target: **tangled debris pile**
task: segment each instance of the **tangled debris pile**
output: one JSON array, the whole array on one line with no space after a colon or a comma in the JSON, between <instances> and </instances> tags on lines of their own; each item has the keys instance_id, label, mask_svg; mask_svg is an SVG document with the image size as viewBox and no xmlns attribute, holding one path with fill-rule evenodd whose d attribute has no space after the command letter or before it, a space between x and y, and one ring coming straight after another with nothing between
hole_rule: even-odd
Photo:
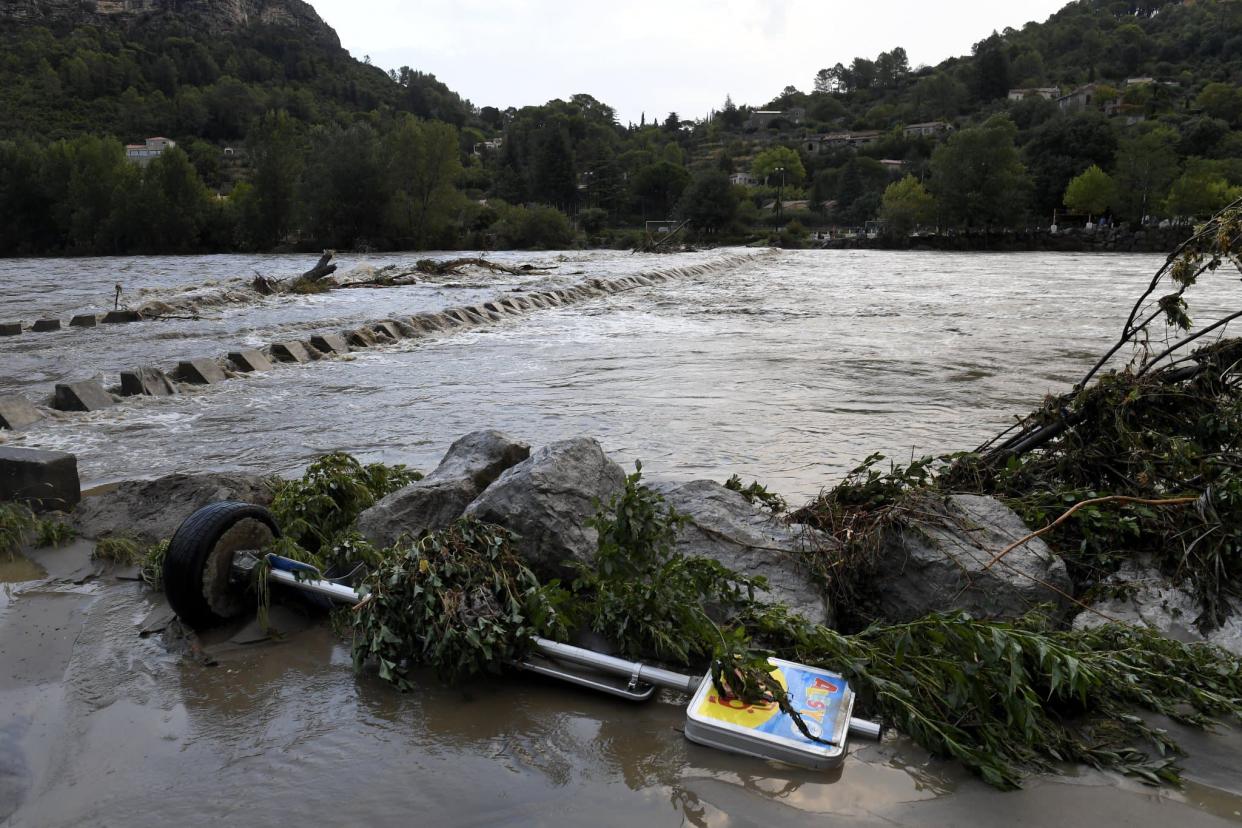
<instances>
[{"instance_id":1,"label":"tangled debris pile","mask_svg":"<svg viewBox=\"0 0 1242 828\"><path fill-rule=\"evenodd\" d=\"M981 620L959 613L936 614L903 624L875 624L849 635L755 599L764 579L738 576L712 559L682 555L671 542L682 518L634 474L591 522L599 541L593 562L576 566L573 583L541 582L514 548L510 531L468 517L383 550L367 549L372 565L363 585L364 600L347 615L357 664L374 663L382 676L402 688L411 688L410 669L425 664L454 682L483 671L497 672L526 655L534 635L564 640L573 629L591 628L630 655L657 656L679 664L710 665L721 692L743 700L783 700L768 674L768 656L773 654L845 673L870 715L879 715L935 754L954 757L999 788L1017 787L1026 772L1055 770L1065 762L1121 770L1153 783L1177 781L1176 744L1134 714L1145 709L1205 727L1213 717L1242 717L1242 664L1213 646L1175 642L1150 630L1109 624L1088 630L1067 630L1052 617L1034 614L1013 622ZM304 508L285 511L308 523L332 526L333 547L320 544L317 561L359 555L357 542L338 520L351 511L348 497L323 501L318 493L335 490L323 464L303 481L287 485L286 493L302 492L334 516L324 523ZM355 480L354 466L337 457L327 466Z\"/></svg>"}]
</instances>

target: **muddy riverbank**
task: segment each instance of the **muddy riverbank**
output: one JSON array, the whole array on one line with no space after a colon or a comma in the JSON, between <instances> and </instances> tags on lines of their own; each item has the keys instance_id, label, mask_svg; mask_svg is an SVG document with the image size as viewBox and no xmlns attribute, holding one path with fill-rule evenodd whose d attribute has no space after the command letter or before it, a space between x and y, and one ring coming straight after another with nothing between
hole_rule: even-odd
<instances>
[{"instance_id":1,"label":"muddy riverbank","mask_svg":"<svg viewBox=\"0 0 1242 828\"><path fill-rule=\"evenodd\" d=\"M241 821L258 826L288 824L407 824L415 812L422 824L537 825L801 825L824 818L859 824L980 825L1157 824L1220 825L1240 819L1242 794L1235 763L1242 740L1236 732L1181 736L1190 749L1185 790L1152 789L1118 776L1087 771L1065 778L1034 778L1020 793L995 792L951 763L932 758L900 736L880 745L856 744L842 769L818 774L693 746L680 733L684 701L667 693L648 705L634 705L517 674L451 689L424 675L413 693L401 694L372 674L354 674L347 644L322 621L289 613L278 616L279 638L245 644L244 621L204 637L204 656L170 650L163 636L140 634L164 602L124 573L90 563L89 544L81 543L0 566L0 660L0 824L7 826L156 825Z\"/></svg>"},{"instance_id":2,"label":"muddy riverbank","mask_svg":"<svg viewBox=\"0 0 1242 828\"><path fill-rule=\"evenodd\" d=\"M1000 793L895 735L879 745L856 745L841 770L818 774L723 754L688 743L680 732L683 702L671 695L638 707L521 675L451 689L424 675L407 695L350 665L350 646L320 619L284 616L280 638L257 641L238 626L206 637L207 659L171 648L158 632L163 602L125 572L92 565L89 544L79 543L0 566L0 826L199 824L217 820L255 825L302 824L803 825L813 821L921 825L1224 824L1242 821L1238 733L1178 734L1189 750L1184 790L1154 789L1117 775L1092 772L1031 779L1020 793ZM979 256L803 251L776 254L759 264L547 311L439 341L409 341L186 394L57 419L6 437L9 444L73 450L88 484L187 471L298 472L312 456L334 449L430 469L452 439L482 425L497 425L537 446L575 434L599 434L611 456L628 468L635 458L660 479L758 477L797 503L876 448L895 454L964 448L1081 374L1082 362L1109 340L1128 297L1150 276L1152 256ZM315 297L288 306L262 305L183 328L172 322L0 344L0 389L35 396L62 379L129 368L136 361L308 332L325 324L462 303L463 290L490 297L496 284L435 285L381 297ZM587 254L572 269L639 273L647 261L600 263ZM50 311L73 310L84 287L61 297L49 286L40 302ZM173 262L170 283L188 278L189 265ZM111 279L102 265L96 287Z\"/></svg>"}]
</instances>

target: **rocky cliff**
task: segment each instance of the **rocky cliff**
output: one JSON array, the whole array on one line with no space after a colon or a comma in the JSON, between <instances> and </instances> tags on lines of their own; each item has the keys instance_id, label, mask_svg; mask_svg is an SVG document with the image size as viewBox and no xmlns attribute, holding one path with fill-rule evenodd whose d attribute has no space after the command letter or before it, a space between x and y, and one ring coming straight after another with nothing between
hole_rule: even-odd
<instances>
[{"instance_id":1,"label":"rocky cliff","mask_svg":"<svg viewBox=\"0 0 1242 828\"><path fill-rule=\"evenodd\" d=\"M291 27L316 40L339 47L339 39L334 30L323 21L311 5L301 0L0 0L0 20L51 24L105 22L140 22L146 19L172 17L193 21L211 34L225 34L259 24L270 24Z\"/></svg>"}]
</instances>

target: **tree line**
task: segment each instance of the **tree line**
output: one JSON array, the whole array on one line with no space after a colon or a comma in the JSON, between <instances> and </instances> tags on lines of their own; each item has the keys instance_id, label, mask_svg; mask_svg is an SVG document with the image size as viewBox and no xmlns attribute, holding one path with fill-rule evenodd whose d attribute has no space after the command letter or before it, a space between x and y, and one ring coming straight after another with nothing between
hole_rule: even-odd
<instances>
[{"instance_id":1,"label":"tree line","mask_svg":"<svg viewBox=\"0 0 1242 828\"><path fill-rule=\"evenodd\" d=\"M926 225L995 229L1048 223L1065 211L1120 221L1202 216L1242 185L1242 53L1242 5L1206 2L1195 5L1074 2L1046 22L994 33L975 45L972 56L914 68L900 47L821 70L807 94L790 85L761 108L782 113L756 123L753 108L726 99L720 110L691 121L673 113L623 126L612 108L586 94L519 109L473 106L428 74L405 68L388 73L348 57L338 46L266 24L211 38L172 19L125 28L81 24L58 30L21 24L0 33L0 123L0 212L16 218L0 227L0 253L112 253L136 251L259 250L288 247L468 247L627 243L648 220L687 219L701 235L732 241L780 231L792 238L809 226L857 226L881 217L893 228ZM144 168L126 162L121 142L168 134L179 147ZM1092 82L1090 103L1066 108L1038 93L1009 101L1010 88L1056 85L1066 92ZM943 132L923 135L902 128L917 121L938 121ZM866 131L871 136L850 146L824 138Z\"/></svg>"}]
</instances>

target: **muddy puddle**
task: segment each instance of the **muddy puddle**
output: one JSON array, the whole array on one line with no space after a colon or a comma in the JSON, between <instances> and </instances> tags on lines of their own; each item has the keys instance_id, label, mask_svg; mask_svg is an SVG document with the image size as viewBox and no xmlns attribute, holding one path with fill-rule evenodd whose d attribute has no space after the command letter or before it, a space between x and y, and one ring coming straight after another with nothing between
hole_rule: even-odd
<instances>
[{"instance_id":1,"label":"muddy puddle","mask_svg":"<svg viewBox=\"0 0 1242 828\"><path fill-rule=\"evenodd\" d=\"M453 689L423 675L415 692L400 694L370 673L354 674L348 646L322 619L281 609L275 618L284 635L250 644L243 625L205 635L202 652L169 651L166 634L139 632L162 612L163 600L140 585L104 574L83 580L64 550L42 563L53 576L5 587L12 595L0 618L0 826L327 825L808 825L1218 825L1242 820L1242 790L1235 761L1242 741L1235 732L1187 735L1189 784L1181 791L1151 789L1120 777L1084 771L1069 777L1034 778L1020 793L999 793L899 737L855 746L841 769L809 772L714 751L688 742L681 733L684 700L671 693L638 705L522 675L491 678Z\"/></svg>"}]
</instances>

